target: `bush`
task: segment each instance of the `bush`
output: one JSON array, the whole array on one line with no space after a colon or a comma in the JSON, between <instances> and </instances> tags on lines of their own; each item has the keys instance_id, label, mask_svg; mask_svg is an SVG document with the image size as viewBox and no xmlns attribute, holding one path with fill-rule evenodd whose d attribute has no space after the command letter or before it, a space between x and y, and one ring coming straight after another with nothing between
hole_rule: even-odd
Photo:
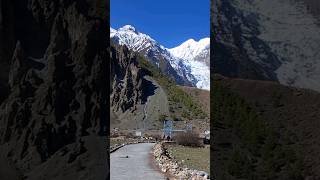
<instances>
[{"instance_id":1,"label":"bush","mask_svg":"<svg viewBox=\"0 0 320 180\"><path fill-rule=\"evenodd\" d=\"M181 115L183 118L190 119L190 115L187 111L183 111Z\"/></svg>"},{"instance_id":2,"label":"bush","mask_svg":"<svg viewBox=\"0 0 320 180\"><path fill-rule=\"evenodd\" d=\"M202 147L203 145L200 138L198 134L193 132L180 132L182 133L178 133L174 138L177 144L185 146L198 147Z\"/></svg>"},{"instance_id":3,"label":"bush","mask_svg":"<svg viewBox=\"0 0 320 180\"><path fill-rule=\"evenodd\" d=\"M131 132L127 132L129 133L124 133L124 136L127 138L135 138L135 135Z\"/></svg>"},{"instance_id":4,"label":"bush","mask_svg":"<svg viewBox=\"0 0 320 180\"><path fill-rule=\"evenodd\" d=\"M173 122L174 121L180 121L182 120L178 118L174 115L172 115Z\"/></svg>"},{"instance_id":5,"label":"bush","mask_svg":"<svg viewBox=\"0 0 320 180\"><path fill-rule=\"evenodd\" d=\"M159 116L159 121L162 122L164 122L166 120L167 116L162 114Z\"/></svg>"},{"instance_id":6,"label":"bush","mask_svg":"<svg viewBox=\"0 0 320 180\"><path fill-rule=\"evenodd\" d=\"M150 136L154 139L154 140L159 141L162 139L162 135L160 134L154 134Z\"/></svg>"}]
</instances>

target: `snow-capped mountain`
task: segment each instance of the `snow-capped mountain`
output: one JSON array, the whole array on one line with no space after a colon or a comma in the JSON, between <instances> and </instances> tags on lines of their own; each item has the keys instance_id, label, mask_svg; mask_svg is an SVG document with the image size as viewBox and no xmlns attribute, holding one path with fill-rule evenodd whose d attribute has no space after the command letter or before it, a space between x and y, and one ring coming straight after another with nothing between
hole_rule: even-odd
<instances>
[{"instance_id":1,"label":"snow-capped mountain","mask_svg":"<svg viewBox=\"0 0 320 180\"><path fill-rule=\"evenodd\" d=\"M129 25L126 25L116 30L112 28L110 30L110 38L116 41L121 45L125 45L131 50L140 52L148 49L155 48L155 49L160 47L162 49L158 43L149 36L145 34L138 32L133 26Z\"/></svg>"},{"instance_id":2,"label":"snow-capped mountain","mask_svg":"<svg viewBox=\"0 0 320 180\"><path fill-rule=\"evenodd\" d=\"M193 39L190 39L178 46L174 48L168 49L174 56L184 60L182 61L189 66L191 71L191 73L197 80L196 86L199 88L204 89L210 89L210 38L205 38L198 41L198 42Z\"/></svg>"},{"instance_id":3,"label":"snow-capped mountain","mask_svg":"<svg viewBox=\"0 0 320 180\"><path fill-rule=\"evenodd\" d=\"M217 0L212 5L214 11L219 13L212 13L213 44L212 45L214 53L214 71L229 76L247 78L272 80L280 82L281 84L312 89L320 91L320 54L318 50L320 49L320 40L319 13L314 14L309 10L312 9L311 1L303 0L299 1L285 0L231 0L229 1Z\"/></svg>"},{"instance_id":4,"label":"snow-capped mountain","mask_svg":"<svg viewBox=\"0 0 320 180\"><path fill-rule=\"evenodd\" d=\"M169 50L174 56L187 60L192 61L194 60L206 63L209 67L210 61L210 38L204 38L198 41L198 42L193 39L190 39L178 46Z\"/></svg>"},{"instance_id":5,"label":"snow-capped mountain","mask_svg":"<svg viewBox=\"0 0 320 180\"><path fill-rule=\"evenodd\" d=\"M192 55L199 55L193 58L199 59L197 61L193 61L190 54L189 59L177 56L168 49L161 45L156 41L149 36L136 30L136 28L130 25L126 25L116 30L112 28L110 30L110 37L112 41L116 43L122 45L126 45L130 49L137 52L144 54L150 61L161 69L165 73L176 80L177 83L182 85L195 86L199 88L206 89L210 90L210 77L209 66L205 64L205 59L202 60L201 57L207 58L207 56L205 53L207 49L200 52L193 50ZM200 42L203 44L206 40L207 38Z\"/></svg>"}]
</instances>

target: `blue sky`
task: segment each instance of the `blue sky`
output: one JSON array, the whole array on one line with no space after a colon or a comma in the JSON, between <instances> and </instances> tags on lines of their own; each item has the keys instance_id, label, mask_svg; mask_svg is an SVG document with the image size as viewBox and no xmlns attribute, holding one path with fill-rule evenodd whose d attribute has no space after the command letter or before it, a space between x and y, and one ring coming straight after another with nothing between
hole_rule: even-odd
<instances>
[{"instance_id":1,"label":"blue sky","mask_svg":"<svg viewBox=\"0 0 320 180\"><path fill-rule=\"evenodd\" d=\"M166 47L171 48L176 46L191 38L198 40L209 36L210 28L210 0L110 0L110 9L111 27L117 29L127 24L132 25L139 31L149 35L160 43Z\"/></svg>"}]
</instances>

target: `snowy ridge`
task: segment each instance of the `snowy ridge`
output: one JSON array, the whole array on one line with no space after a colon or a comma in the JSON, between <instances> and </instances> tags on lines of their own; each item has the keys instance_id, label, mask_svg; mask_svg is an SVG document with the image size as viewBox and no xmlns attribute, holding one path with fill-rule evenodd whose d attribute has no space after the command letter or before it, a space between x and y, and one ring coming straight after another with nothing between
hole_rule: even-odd
<instances>
[{"instance_id":1,"label":"snowy ridge","mask_svg":"<svg viewBox=\"0 0 320 180\"><path fill-rule=\"evenodd\" d=\"M193 39L190 39L178 46L174 48L168 50L176 57L183 59L184 64L185 64L190 68L191 72L191 73L197 80L196 87L203 89L211 90L210 89L210 38L204 38L198 41L198 42Z\"/></svg>"},{"instance_id":2,"label":"snowy ridge","mask_svg":"<svg viewBox=\"0 0 320 180\"><path fill-rule=\"evenodd\" d=\"M183 43L181 45L174 48L168 49L174 56L184 59L189 60L194 60L194 58L198 56L204 51L208 51L210 48L210 38L205 38L198 41L198 42L193 39L190 39Z\"/></svg>"},{"instance_id":3,"label":"snowy ridge","mask_svg":"<svg viewBox=\"0 0 320 180\"><path fill-rule=\"evenodd\" d=\"M158 45L156 41L154 40L149 36L145 34L138 32L133 26L129 25L125 25L117 30L110 28L110 37L116 39L120 45L125 45L129 48L135 51L137 51L139 52L145 49L150 48L153 46L157 46Z\"/></svg>"},{"instance_id":4,"label":"snowy ridge","mask_svg":"<svg viewBox=\"0 0 320 180\"><path fill-rule=\"evenodd\" d=\"M203 89L210 90L210 75L209 66L206 62L209 57L210 38L204 38L198 42L192 43L191 41L183 43L177 47L177 51L182 53L176 56L175 51L171 52L172 49L168 49L161 45L156 41L149 36L140 32L134 27L130 25L126 25L116 30L110 27L110 38L117 43L121 45L126 45L130 49L137 52L143 53L151 61L159 67L160 59L165 59L171 66L175 70L178 75L187 80L191 82L193 86ZM182 50L188 43L191 44L189 49L185 49L184 53Z\"/></svg>"}]
</instances>

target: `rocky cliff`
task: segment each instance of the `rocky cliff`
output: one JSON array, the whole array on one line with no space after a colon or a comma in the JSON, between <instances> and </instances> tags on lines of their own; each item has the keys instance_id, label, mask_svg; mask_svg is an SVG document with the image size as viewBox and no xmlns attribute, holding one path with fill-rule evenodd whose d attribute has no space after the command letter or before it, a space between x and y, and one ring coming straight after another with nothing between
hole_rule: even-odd
<instances>
[{"instance_id":1,"label":"rocky cliff","mask_svg":"<svg viewBox=\"0 0 320 180\"><path fill-rule=\"evenodd\" d=\"M143 92L142 93L143 81L143 77L144 73L142 69L137 66L138 63L137 58L137 53L132 52L125 46L121 46L113 45L110 52L111 64L111 81L110 87L111 91L110 92L110 104L114 111L115 112L119 112L123 113L128 110L132 110L136 109L136 105L142 102Z\"/></svg>"},{"instance_id":2,"label":"rocky cliff","mask_svg":"<svg viewBox=\"0 0 320 180\"><path fill-rule=\"evenodd\" d=\"M11 177L0 173L1 180L5 177L13 178L38 179L45 177L49 179L104 179L107 173L105 161L106 157L106 140L104 136L107 131L106 114L103 109L107 109L106 102L107 96L106 69L107 47L106 43L108 38L106 9L108 6L99 1L70 1L66 0L60 1L35 0L19 1L2 0L0 4L0 62L1 66L0 81L1 104L0 109L0 151L5 161L12 162L10 166L18 172Z\"/></svg>"},{"instance_id":3,"label":"rocky cliff","mask_svg":"<svg viewBox=\"0 0 320 180\"><path fill-rule=\"evenodd\" d=\"M167 111L168 107L162 108L163 105L166 104L166 96L162 89L156 82L151 76L150 78L151 73L148 69L142 67L142 59L144 59L143 55L128 49L125 45L123 46L117 45L112 43L110 54L111 64L110 95L111 127L115 127L127 129L134 128L142 128L147 125L145 121L143 125L142 124L143 119L148 115L148 123L150 126L145 128L150 128L158 120L159 116L163 111ZM153 102L155 98L161 97L162 102L157 101ZM160 89L161 91L163 96L159 95Z\"/></svg>"},{"instance_id":4,"label":"rocky cliff","mask_svg":"<svg viewBox=\"0 0 320 180\"><path fill-rule=\"evenodd\" d=\"M236 0L225 1L221 0L217 0L212 2L212 26L212 60L214 64L214 71L229 77L237 77L250 79L278 81L279 83L292 86L311 89L319 91L320 67L318 50L320 46L319 40L320 38L319 31L320 29L317 10L317 2L310 0L285 0L281 1L273 0L246 0L242 1Z\"/></svg>"}]
</instances>

